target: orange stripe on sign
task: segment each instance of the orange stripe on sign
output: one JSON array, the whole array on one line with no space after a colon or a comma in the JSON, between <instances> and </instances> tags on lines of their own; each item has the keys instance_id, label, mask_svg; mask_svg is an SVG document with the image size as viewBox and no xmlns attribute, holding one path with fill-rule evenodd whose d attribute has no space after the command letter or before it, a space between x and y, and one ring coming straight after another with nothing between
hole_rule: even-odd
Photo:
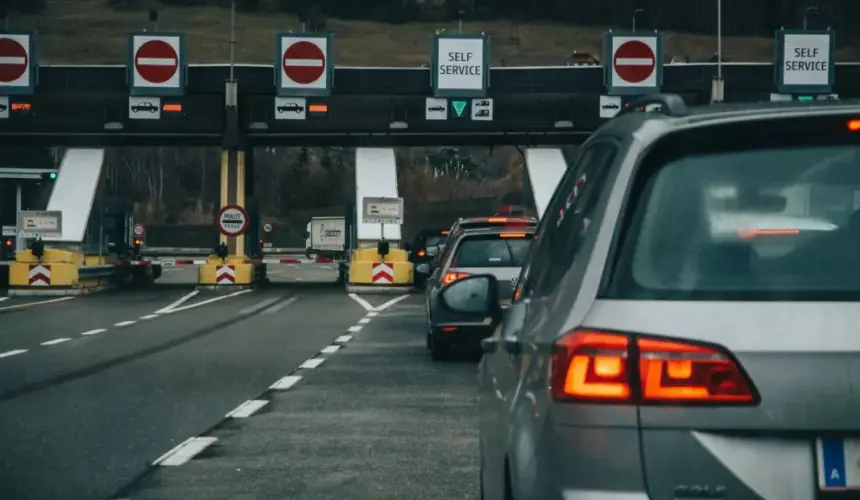
<instances>
[{"instance_id":1,"label":"orange stripe on sign","mask_svg":"<svg viewBox=\"0 0 860 500\"><path fill-rule=\"evenodd\" d=\"M314 113L327 113L328 109L328 108L327 104L312 104L308 106L308 108L309 112Z\"/></svg>"}]
</instances>

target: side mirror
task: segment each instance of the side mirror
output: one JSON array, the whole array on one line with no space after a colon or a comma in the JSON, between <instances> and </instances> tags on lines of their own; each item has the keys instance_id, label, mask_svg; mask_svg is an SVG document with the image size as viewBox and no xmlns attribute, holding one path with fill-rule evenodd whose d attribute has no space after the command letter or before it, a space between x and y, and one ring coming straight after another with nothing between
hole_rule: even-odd
<instances>
[{"instance_id":1,"label":"side mirror","mask_svg":"<svg viewBox=\"0 0 860 500\"><path fill-rule=\"evenodd\" d=\"M420 264L415 267L415 271L417 274L428 275L430 274L430 265L427 263L423 263L421 264Z\"/></svg>"},{"instance_id":2,"label":"side mirror","mask_svg":"<svg viewBox=\"0 0 860 500\"><path fill-rule=\"evenodd\" d=\"M502 317L502 311L499 301L498 283L495 277L491 275L475 275L457 281L444 287L440 292L441 304L451 312L476 322L483 321L493 325L498 324Z\"/></svg>"}]
</instances>

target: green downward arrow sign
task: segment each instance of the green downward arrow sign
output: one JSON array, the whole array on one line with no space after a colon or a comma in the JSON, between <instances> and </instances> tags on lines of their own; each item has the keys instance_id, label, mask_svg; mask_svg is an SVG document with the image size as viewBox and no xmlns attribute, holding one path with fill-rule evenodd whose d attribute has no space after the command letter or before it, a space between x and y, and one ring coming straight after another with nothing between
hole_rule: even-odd
<instances>
[{"instance_id":1,"label":"green downward arrow sign","mask_svg":"<svg viewBox=\"0 0 860 500\"><path fill-rule=\"evenodd\" d=\"M467 101L461 101L457 100L459 101L453 101L451 102L452 106L454 109L457 116L458 117L462 117L465 109L467 105Z\"/></svg>"}]
</instances>

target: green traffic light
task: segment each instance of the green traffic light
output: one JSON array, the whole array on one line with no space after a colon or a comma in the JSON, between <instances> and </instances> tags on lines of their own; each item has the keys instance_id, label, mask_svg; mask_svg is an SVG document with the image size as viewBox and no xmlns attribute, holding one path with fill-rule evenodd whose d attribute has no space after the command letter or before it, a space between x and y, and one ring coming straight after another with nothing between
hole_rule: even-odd
<instances>
[{"instance_id":1,"label":"green traffic light","mask_svg":"<svg viewBox=\"0 0 860 500\"><path fill-rule=\"evenodd\" d=\"M51 180L55 180L57 177L57 173L55 172L51 172L49 175L49 177Z\"/></svg>"},{"instance_id":2,"label":"green traffic light","mask_svg":"<svg viewBox=\"0 0 860 500\"><path fill-rule=\"evenodd\" d=\"M801 95L797 96L797 101L804 102L810 102L815 100L813 96L799 96Z\"/></svg>"}]
</instances>

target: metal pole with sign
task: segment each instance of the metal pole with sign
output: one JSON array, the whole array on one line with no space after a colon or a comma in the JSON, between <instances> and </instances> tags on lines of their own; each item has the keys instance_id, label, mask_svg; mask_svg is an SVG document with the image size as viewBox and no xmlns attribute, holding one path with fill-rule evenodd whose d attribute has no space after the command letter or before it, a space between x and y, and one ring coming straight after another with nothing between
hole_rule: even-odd
<instances>
[{"instance_id":1,"label":"metal pole with sign","mask_svg":"<svg viewBox=\"0 0 860 500\"><path fill-rule=\"evenodd\" d=\"M20 211L18 214L18 234L19 238L62 238L62 211Z\"/></svg>"},{"instance_id":2,"label":"metal pole with sign","mask_svg":"<svg viewBox=\"0 0 860 500\"><path fill-rule=\"evenodd\" d=\"M387 252L387 245L385 245L384 226L386 223L393 224L402 224L403 218L403 209L404 205L403 198L392 198L364 197L362 200L362 222L368 224L381 224L380 253L384 261L384 256Z\"/></svg>"}]
</instances>

